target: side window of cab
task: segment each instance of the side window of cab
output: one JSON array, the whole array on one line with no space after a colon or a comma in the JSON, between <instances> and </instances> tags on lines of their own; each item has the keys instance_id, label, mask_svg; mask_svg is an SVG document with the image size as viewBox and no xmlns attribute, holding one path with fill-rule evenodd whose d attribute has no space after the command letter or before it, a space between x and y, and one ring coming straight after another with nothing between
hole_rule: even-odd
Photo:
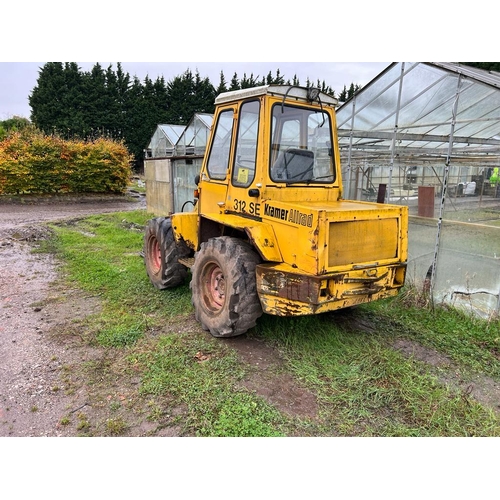
<instances>
[{"instance_id":1,"label":"side window of cab","mask_svg":"<svg viewBox=\"0 0 500 500\"><path fill-rule=\"evenodd\" d=\"M208 175L213 179L217 179L222 180L226 178L227 172L229 167L230 151L233 131L234 109L228 109L221 112L218 117L215 127L214 138L212 143L207 166Z\"/></svg>"}]
</instances>

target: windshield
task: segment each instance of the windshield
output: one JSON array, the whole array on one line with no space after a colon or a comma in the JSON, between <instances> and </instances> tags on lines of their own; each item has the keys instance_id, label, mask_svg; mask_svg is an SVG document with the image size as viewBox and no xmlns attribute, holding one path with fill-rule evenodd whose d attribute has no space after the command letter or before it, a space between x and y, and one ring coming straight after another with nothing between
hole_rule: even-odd
<instances>
[{"instance_id":1,"label":"windshield","mask_svg":"<svg viewBox=\"0 0 500 500\"><path fill-rule=\"evenodd\" d=\"M272 117L270 175L273 182L297 183L332 183L335 179L334 159L332 153L332 143L331 122L328 114L319 110L279 104L274 104Z\"/></svg>"}]
</instances>

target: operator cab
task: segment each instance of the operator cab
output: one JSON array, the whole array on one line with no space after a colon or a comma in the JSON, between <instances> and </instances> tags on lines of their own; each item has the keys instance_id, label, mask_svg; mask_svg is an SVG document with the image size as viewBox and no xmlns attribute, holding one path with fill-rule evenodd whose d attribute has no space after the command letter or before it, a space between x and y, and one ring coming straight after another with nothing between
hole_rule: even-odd
<instances>
[{"instance_id":1,"label":"operator cab","mask_svg":"<svg viewBox=\"0 0 500 500\"><path fill-rule=\"evenodd\" d=\"M264 86L224 93L218 96L215 104L221 109L217 116L212 142L205 170L211 180L229 182L235 187L248 188L255 182L287 185L299 183L312 184L330 184L336 181L336 159L332 146L335 142L335 118L334 109L338 100L316 89L294 86Z\"/></svg>"}]
</instances>

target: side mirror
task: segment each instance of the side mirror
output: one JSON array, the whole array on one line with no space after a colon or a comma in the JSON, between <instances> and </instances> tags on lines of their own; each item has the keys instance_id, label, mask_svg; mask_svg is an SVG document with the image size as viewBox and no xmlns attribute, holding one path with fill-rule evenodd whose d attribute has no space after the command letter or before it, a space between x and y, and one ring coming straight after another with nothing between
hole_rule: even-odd
<instances>
[{"instance_id":1,"label":"side mirror","mask_svg":"<svg viewBox=\"0 0 500 500\"><path fill-rule=\"evenodd\" d=\"M195 179L195 184L198 185L200 181L200 175L198 175L200 174L196 175L194 181Z\"/></svg>"}]
</instances>

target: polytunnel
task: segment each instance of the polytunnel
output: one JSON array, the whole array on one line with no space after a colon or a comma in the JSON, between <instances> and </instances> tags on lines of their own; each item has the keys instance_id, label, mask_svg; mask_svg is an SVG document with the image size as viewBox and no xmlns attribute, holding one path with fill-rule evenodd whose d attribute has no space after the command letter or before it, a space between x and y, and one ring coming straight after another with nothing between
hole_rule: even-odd
<instances>
[{"instance_id":1,"label":"polytunnel","mask_svg":"<svg viewBox=\"0 0 500 500\"><path fill-rule=\"evenodd\" d=\"M500 185L499 177L500 155L500 74L453 63L398 62L391 65L336 110L343 174L344 198L406 204L410 212L408 279L417 286L427 286L432 300L466 308L487 317L498 315L500 307Z\"/></svg>"}]
</instances>

